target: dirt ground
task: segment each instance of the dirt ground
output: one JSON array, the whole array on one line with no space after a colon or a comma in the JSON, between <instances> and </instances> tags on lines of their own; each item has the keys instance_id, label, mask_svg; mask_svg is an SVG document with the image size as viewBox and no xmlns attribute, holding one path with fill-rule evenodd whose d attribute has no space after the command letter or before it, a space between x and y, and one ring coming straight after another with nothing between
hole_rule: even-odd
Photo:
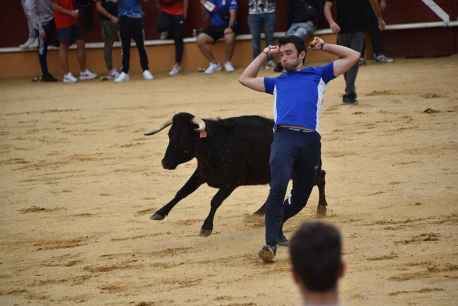
<instances>
[{"instance_id":1,"label":"dirt ground","mask_svg":"<svg viewBox=\"0 0 458 306\"><path fill-rule=\"evenodd\" d=\"M217 213L213 235L207 238L199 237L200 227L209 210L209 202L215 190L205 185L176 206L164 221L150 221L149 215L166 203L193 172L195 161L182 165L174 171L162 170L160 162L168 141L166 131L147 139L142 133L157 126L177 111L188 111L202 117L227 117L248 114L272 116L272 97L243 88L237 81L238 73L221 73L208 77L194 72L172 79L162 74L152 82L136 79L124 84L96 81L73 85L32 83L27 80L0 81L0 290L0 305L223 305L227 306L300 305L300 296L290 276L287 249L280 248L276 264L263 265L256 255L263 242L264 233L263 220L251 215L263 203L268 191L267 186L240 187L224 203ZM444 58L403 60L387 65L370 64L361 68L357 84L360 98L358 106L341 105L342 77L329 84L321 119L322 155L327 175L328 216L322 219L337 225L344 234L344 257L349 268L340 286L342 305L458 305L458 90L458 56ZM289 236L302 221L316 219L317 193L315 189L306 208L285 226Z\"/></svg>"}]
</instances>

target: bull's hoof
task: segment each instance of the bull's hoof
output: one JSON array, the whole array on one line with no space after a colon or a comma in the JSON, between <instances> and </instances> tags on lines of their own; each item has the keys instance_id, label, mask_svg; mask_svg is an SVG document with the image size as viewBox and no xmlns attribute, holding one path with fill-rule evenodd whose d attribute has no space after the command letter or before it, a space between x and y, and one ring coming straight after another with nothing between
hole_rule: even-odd
<instances>
[{"instance_id":1,"label":"bull's hoof","mask_svg":"<svg viewBox=\"0 0 458 306\"><path fill-rule=\"evenodd\" d=\"M207 237L211 235L212 231L211 229L204 229L202 228L200 232L200 236L205 237Z\"/></svg>"},{"instance_id":2,"label":"bull's hoof","mask_svg":"<svg viewBox=\"0 0 458 306\"><path fill-rule=\"evenodd\" d=\"M166 217L158 213L153 213L155 214L151 215L150 219L153 220L162 220Z\"/></svg>"},{"instance_id":3,"label":"bull's hoof","mask_svg":"<svg viewBox=\"0 0 458 306\"><path fill-rule=\"evenodd\" d=\"M322 205L318 205L316 213L318 217L325 217L327 214L327 206Z\"/></svg>"}]
</instances>

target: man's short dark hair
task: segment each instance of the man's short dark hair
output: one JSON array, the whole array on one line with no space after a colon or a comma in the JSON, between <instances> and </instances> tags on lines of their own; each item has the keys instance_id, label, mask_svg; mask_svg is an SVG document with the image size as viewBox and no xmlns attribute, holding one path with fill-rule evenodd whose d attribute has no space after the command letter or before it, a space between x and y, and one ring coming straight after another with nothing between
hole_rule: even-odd
<instances>
[{"instance_id":1,"label":"man's short dark hair","mask_svg":"<svg viewBox=\"0 0 458 306\"><path fill-rule=\"evenodd\" d=\"M319 222L311 222L303 224L294 234L290 241L289 250L293 271L307 289L311 291L320 292L324 292L336 288L338 278L342 268L341 249L342 251L341 235L337 228L332 225Z\"/></svg>"},{"instance_id":2,"label":"man's short dark hair","mask_svg":"<svg viewBox=\"0 0 458 306\"><path fill-rule=\"evenodd\" d=\"M296 36L293 35L291 36L280 37L278 40L278 45L280 48L283 44L284 45L291 43L295 46L299 55L302 51L306 51L304 40Z\"/></svg>"}]
</instances>

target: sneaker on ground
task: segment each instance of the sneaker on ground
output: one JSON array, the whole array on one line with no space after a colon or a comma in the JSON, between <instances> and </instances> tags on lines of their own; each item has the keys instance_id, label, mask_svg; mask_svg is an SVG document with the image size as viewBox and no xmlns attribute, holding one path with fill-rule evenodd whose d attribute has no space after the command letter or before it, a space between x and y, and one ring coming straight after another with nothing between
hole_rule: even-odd
<instances>
[{"instance_id":1,"label":"sneaker on ground","mask_svg":"<svg viewBox=\"0 0 458 306\"><path fill-rule=\"evenodd\" d=\"M274 259L276 253L276 249L268 245L266 245L262 247L258 254L261 259L262 259L264 263L271 263L275 260Z\"/></svg>"},{"instance_id":2,"label":"sneaker on ground","mask_svg":"<svg viewBox=\"0 0 458 306\"><path fill-rule=\"evenodd\" d=\"M112 69L108 74L108 76L109 78L114 80L115 79L119 76L120 73L115 69Z\"/></svg>"},{"instance_id":3,"label":"sneaker on ground","mask_svg":"<svg viewBox=\"0 0 458 306\"><path fill-rule=\"evenodd\" d=\"M392 58L390 58L386 56L383 54L377 54L379 55L374 55L374 58L376 62L381 63L391 63L395 60Z\"/></svg>"},{"instance_id":4,"label":"sneaker on ground","mask_svg":"<svg viewBox=\"0 0 458 306\"><path fill-rule=\"evenodd\" d=\"M46 74L43 74L41 77L41 81L44 82L55 82L59 81L51 74L50 73Z\"/></svg>"},{"instance_id":5,"label":"sneaker on ground","mask_svg":"<svg viewBox=\"0 0 458 306\"><path fill-rule=\"evenodd\" d=\"M130 80L130 78L128 74L124 72L121 72L118 76L118 77L114 79L114 82L120 83L121 82L126 82Z\"/></svg>"},{"instance_id":6,"label":"sneaker on ground","mask_svg":"<svg viewBox=\"0 0 458 306\"><path fill-rule=\"evenodd\" d=\"M176 65L173 66L169 73L169 76L173 76L171 77L178 75L181 71L181 66L176 64Z\"/></svg>"},{"instance_id":7,"label":"sneaker on ground","mask_svg":"<svg viewBox=\"0 0 458 306\"><path fill-rule=\"evenodd\" d=\"M39 42L37 38L35 38L35 40L34 38L30 44L29 43L28 49L34 49L38 48Z\"/></svg>"},{"instance_id":8,"label":"sneaker on ground","mask_svg":"<svg viewBox=\"0 0 458 306\"><path fill-rule=\"evenodd\" d=\"M149 70L144 70L143 72L143 76L144 80L154 80L154 76L152 74Z\"/></svg>"},{"instance_id":9,"label":"sneaker on ground","mask_svg":"<svg viewBox=\"0 0 458 306\"><path fill-rule=\"evenodd\" d=\"M97 76L96 74L92 72L88 69L85 70L80 72L80 80L91 80L96 78Z\"/></svg>"},{"instance_id":10,"label":"sneaker on ground","mask_svg":"<svg viewBox=\"0 0 458 306\"><path fill-rule=\"evenodd\" d=\"M225 62L224 64L224 68L226 72L234 72L235 70L235 68L231 62Z\"/></svg>"},{"instance_id":11,"label":"sneaker on ground","mask_svg":"<svg viewBox=\"0 0 458 306\"><path fill-rule=\"evenodd\" d=\"M209 65L204 72L206 74L212 74L216 72L221 70L221 66L219 64L211 63Z\"/></svg>"},{"instance_id":12,"label":"sneaker on ground","mask_svg":"<svg viewBox=\"0 0 458 306\"><path fill-rule=\"evenodd\" d=\"M65 73L63 80L64 83L74 83L78 82L78 79L77 78L73 76L71 72L70 72L66 74Z\"/></svg>"},{"instance_id":13,"label":"sneaker on ground","mask_svg":"<svg viewBox=\"0 0 458 306\"><path fill-rule=\"evenodd\" d=\"M367 62L365 58L361 57L359 60L358 64L360 65L358 66L366 65Z\"/></svg>"},{"instance_id":14,"label":"sneaker on ground","mask_svg":"<svg viewBox=\"0 0 458 306\"><path fill-rule=\"evenodd\" d=\"M356 104L357 102L357 97L356 93L351 93L349 94L344 94L342 98L342 102L345 104Z\"/></svg>"}]
</instances>

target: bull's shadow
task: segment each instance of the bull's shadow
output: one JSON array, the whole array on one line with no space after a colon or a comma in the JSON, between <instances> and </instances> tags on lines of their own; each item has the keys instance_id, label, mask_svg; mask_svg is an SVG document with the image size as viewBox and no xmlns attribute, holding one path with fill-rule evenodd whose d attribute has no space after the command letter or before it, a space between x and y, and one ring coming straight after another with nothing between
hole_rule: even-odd
<instances>
[{"instance_id":1,"label":"bull's shadow","mask_svg":"<svg viewBox=\"0 0 458 306\"><path fill-rule=\"evenodd\" d=\"M169 134L169 143L162 161L162 165L165 169L172 170L181 164L196 158L198 166L192 175L171 201L158 210L151 216L152 220L163 220L175 205L205 183L212 187L219 189L212 199L210 211L202 226L200 234L207 237L212 233L214 216L218 208L227 197L239 186L252 185L261 185L269 183L270 177L269 157L273 134L273 120L258 116L245 116L222 119L200 119L189 113L178 113L160 127L145 134L147 136L153 135L170 126ZM316 184L319 190L319 200L317 212L321 215L325 213L327 204L325 197L325 171L321 170L317 172ZM254 213L260 215L264 214L266 202Z\"/></svg>"}]
</instances>

